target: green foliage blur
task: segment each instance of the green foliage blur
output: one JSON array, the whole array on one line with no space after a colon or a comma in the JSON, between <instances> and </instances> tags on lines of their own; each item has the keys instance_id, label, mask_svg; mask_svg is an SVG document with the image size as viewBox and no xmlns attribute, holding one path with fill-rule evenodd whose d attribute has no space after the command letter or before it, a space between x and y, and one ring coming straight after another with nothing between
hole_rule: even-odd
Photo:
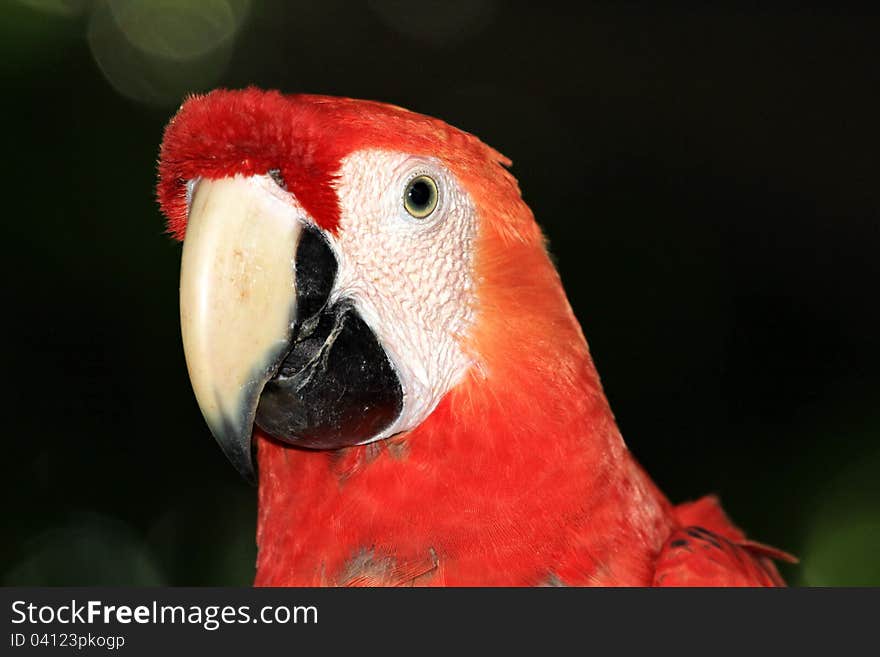
<instances>
[{"instance_id":1,"label":"green foliage blur","mask_svg":"<svg viewBox=\"0 0 880 657\"><path fill-rule=\"evenodd\" d=\"M782 568L792 585L880 585L880 312L876 298L880 274L880 85L880 20L836 4L756 9L730 4L683 2L661 10L648 3L608 1L552 5L494 0L319 2L271 0L7 0L0 5L0 73L3 85L3 194L7 252L6 377L0 584L245 585L253 578L256 498L213 443L189 387L179 334L177 292L180 247L167 237L154 199L155 163L164 125L186 94L221 86L257 86L383 100L431 114L476 134L511 158L525 197L543 226L628 445L674 502L716 492L733 518L754 538L799 555L801 564Z\"/></svg>"}]
</instances>

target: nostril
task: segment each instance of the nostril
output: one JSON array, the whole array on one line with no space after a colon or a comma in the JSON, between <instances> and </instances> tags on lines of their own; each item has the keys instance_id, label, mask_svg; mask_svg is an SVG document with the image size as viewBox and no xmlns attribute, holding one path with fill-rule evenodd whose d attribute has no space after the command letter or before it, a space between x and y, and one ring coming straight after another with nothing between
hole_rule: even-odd
<instances>
[{"instance_id":1,"label":"nostril","mask_svg":"<svg viewBox=\"0 0 880 657\"><path fill-rule=\"evenodd\" d=\"M287 187L284 179L281 173L281 169L275 168L267 171L267 173L280 188L286 191Z\"/></svg>"}]
</instances>

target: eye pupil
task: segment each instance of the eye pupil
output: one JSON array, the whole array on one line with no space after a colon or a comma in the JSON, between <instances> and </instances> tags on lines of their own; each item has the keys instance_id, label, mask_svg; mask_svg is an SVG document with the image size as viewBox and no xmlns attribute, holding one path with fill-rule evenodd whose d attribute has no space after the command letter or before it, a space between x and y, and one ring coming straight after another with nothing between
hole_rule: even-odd
<instances>
[{"instance_id":1,"label":"eye pupil","mask_svg":"<svg viewBox=\"0 0 880 657\"><path fill-rule=\"evenodd\" d=\"M425 175L420 175L409 182L404 193L404 205L407 212L413 217L419 219L423 219L430 215L436 209L438 202L438 188L436 182L431 178Z\"/></svg>"},{"instance_id":2,"label":"eye pupil","mask_svg":"<svg viewBox=\"0 0 880 657\"><path fill-rule=\"evenodd\" d=\"M430 202L431 190L426 182L419 180L410 186L408 193L409 200L412 205L417 208L422 208L427 206Z\"/></svg>"}]
</instances>

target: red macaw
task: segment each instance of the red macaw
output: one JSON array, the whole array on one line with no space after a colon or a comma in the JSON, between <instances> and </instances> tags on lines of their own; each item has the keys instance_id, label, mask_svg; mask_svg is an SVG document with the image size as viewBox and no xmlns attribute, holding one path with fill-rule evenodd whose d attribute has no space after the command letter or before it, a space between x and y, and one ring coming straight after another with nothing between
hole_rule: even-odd
<instances>
[{"instance_id":1,"label":"red macaw","mask_svg":"<svg viewBox=\"0 0 880 657\"><path fill-rule=\"evenodd\" d=\"M158 197L171 233L183 242L180 295L182 339L193 389L209 428L240 473L259 484L256 585L783 585L772 561L789 555L749 540L727 519L714 497L673 507L636 462L619 433L582 334L532 214L523 200L506 158L471 135L429 117L377 102L249 90L221 90L188 99L167 127L160 152Z\"/></svg>"}]
</instances>

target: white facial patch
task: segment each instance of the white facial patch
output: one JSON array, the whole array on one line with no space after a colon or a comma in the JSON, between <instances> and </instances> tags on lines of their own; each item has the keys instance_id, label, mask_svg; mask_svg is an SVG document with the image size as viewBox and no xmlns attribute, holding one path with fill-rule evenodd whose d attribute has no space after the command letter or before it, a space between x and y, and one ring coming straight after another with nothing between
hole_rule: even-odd
<instances>
[{"instance_id":1,"label":"white facial patch","mask_svg":"<svg viewBox=\"0 0 880 657\"><path fill-rule=\"evenodd\" d=\"M397 421L367 443L416 427L427 418L445 394L459 382L471 363L461 347L461 337L466 334L473 318L473 290L472 271L476 215L471 200L452 175L436 159L380 150L357 151L344 159L338 175L337 189L341 212L339 230L331 242L340 263L331 302L345 298L352 299L364 320L373 330L398 373L404 395L402 411ZM405 209L404 196L408 183L421 174L429 177L438 185L438 206L426 218L416 219Z\"/></svg>"}]
</instances>

